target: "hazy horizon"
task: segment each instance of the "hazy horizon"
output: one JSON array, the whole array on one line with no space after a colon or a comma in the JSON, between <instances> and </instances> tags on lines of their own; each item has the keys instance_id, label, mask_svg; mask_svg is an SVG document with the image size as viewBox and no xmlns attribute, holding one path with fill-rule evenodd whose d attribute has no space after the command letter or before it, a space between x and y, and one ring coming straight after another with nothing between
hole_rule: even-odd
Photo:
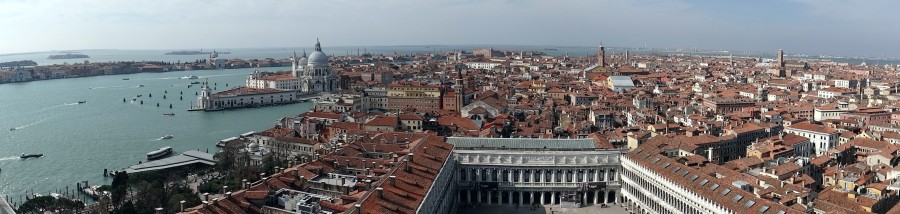
<instances>
[{"instance_id":1,"label":"hazy horizon","mask_svg":"<svg viewBox=\"0 0 900 214\"><path fill-rule=\"evenodd\" d=\"M788 54L801 53L852 56L900 56L900 45L894 41L900 34L893 21L900 18L891 8L900 8L900 2L884 0L850 2L838 0L767 0L748 2L730 2L699 0L571 1L408 1L402 0L380 1L260 1L248 2L233 0L209 1L118 1L88 0L84 1L42 0L30 1L0 0L0 26L11 30L0 36L0 54L77 50L158 50L230 48L234 49L311 47L318 37L325 47L370 46L425 46L484 45L594 47L601 43L609 47L643 47L665 49L690 49L768 52L783 48Z\"/></svg>"}]
</instances>

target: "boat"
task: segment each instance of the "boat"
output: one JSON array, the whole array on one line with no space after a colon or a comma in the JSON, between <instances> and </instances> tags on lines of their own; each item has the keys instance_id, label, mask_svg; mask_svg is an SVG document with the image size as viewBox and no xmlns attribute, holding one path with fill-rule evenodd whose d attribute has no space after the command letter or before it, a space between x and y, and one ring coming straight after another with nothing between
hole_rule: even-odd
<instances>
[{"instance_id":1,"label":"boat","mask_svg":"<svg viewBox=\"0 0 900 214\"><path fill-rule=\"evenodd\" d=\"M191 82L191 84L200 84L200 82L198 81L193 81L195 82Z\"/></svg>"},{"instance_id":2,"label":"boat","mask_svg":"<svg viewBox=\"0 0 900 214\"><path fill-rule=\"evenodd\" d=\"M28 154L22 153L20 156L21 159L36 158L42 157L44 155L42 154Z\"/></svg>"},{"instance_id":3,"label":"boat","mask_svg":"<svg viewBox=\"0 0 900 214\"><path fill-rule=\"evenodd\" d=\"M140 94L138 95L136 96L138 97L142 97L142 95Z\"/></svg>"},{"instance_id":4,"label":"boat","mask_svg":"<svg viewBox=\"0 0 900 214\"><path fill-rule=\"evenodd\" d=\"M164 113L161 115L168 116L173 116L176 114L174 113Z\"/></svg>"},{"instance_id":5,"label":"boat","mask_svg":"<svg viewBox=\"0 0 900 214\"><path fill-rule=\"evenodd\" d=\"M124 78L121 80L131 80L128 78Z\"/></svg>"},{"instance_id":6,"label":"boat","mask_svg":"<svg viewBox=\"0 0 900 214\"><path fill-rule=\"evenodd\" d=\"M18 129L14 127L9 129L11 130L9 131L14 131Z\"/></svg>"},{"instance_id":7,"label":"boat","mask_svg":"<svg viewBox=\"0 0 900 214\"><path fill-rule=\"evenodd\" d=\"M197 79L200 77L196 76L193 75L188 78L189 79Z\"/></svg>"},{"instance_id":8,"label":"boat","mask_svg":"<svg viewBox=\"0 0 900 214\"><path fill-rule=\"evenodd\" d=\"M82 104L86 103L86 101L78 101L78 104Z\"/></svg>"},{"instance_id":9,"label":"boat","mask_svg":"<svg viewBox=\"0 0 900 214\"><path fill-rule=\"evenodd\" d=\"M147 153L147 158L148 160L152 160L160 158L171 154L172 152L172 148L167 146L151 152Z\"/></svg>"},{"instance_id":10,"label":"boat","mask_svg":"<svg viewBox=\"0 0 900 214\"><path fill-rule=\"evenodd\" d=\"M167 136L162 136L164 137L160 138L165 140L166 139L171 139L175 137L171 135L165 135Z\"/></svg>"},{"instance_id":11,"label":"boat","mask_svg":"<svg viewBox=\"0 0 900 214\"><path fill-rule=\"evenodd\" d=\"M140 84L142 85L137 86L140 87L144 87L144 85Z\"/></svg>"}]
</instances>

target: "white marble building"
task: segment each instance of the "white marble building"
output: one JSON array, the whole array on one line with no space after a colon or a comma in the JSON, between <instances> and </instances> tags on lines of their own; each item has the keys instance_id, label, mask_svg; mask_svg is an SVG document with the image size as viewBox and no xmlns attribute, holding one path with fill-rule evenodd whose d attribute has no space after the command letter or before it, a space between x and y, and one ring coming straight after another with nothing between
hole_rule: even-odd
<instances>
[{"instance_id":1,"label":"white marble building","mask_svg":"<svg viewBox=\"0 0 900 214\"><path fill-rule=\"evenodd\" d=\"M292 74L299 79L299 89L301 93L308 93L333 92L338 91L337 75L333 72L329 62L329 58L322 50L320 43L317 41L314 51L307 59L305 51L302 58L292 57Z\"/></svg>"},{"instance_id":2,"label":"white marble building","mask_svg":"<svg viewBox=\"0 0 900 214\"><path fill-rule=\"evenodd\" d=\"M563 207L580 207L606 203L619 202L619 191L621 186L618 174L621 168L619 160L626 150L622 149L608 150L598 149L593 139L546 139L524 138L465 138L449 137L446 142L454 145L452 157L458 165L455 173L459 194L459 202L465 204L501 205L505 206L544 205L559 205Z\"/></svg>"}]
</instances>

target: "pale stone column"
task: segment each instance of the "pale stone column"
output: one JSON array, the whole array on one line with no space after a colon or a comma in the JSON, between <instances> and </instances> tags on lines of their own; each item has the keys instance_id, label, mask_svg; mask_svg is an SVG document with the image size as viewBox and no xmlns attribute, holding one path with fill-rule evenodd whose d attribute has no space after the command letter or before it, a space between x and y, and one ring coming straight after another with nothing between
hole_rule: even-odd
<instances>
[{"instance_id":1,"label":"pale stone column","mask_svg":"<svg viewBox=\"0 0 900 214\"><path fill-rule=\"evenodd\" d=\"M467 203L470 204L472 203L472 191L470 190L465 191L467 192Z\"/></svg>"},{"instance_id":2,"label":"pale stone column","mask_svg":"<svg viewBox=\"0 0 900 214\"><path fill-rule=\"evenodd\" d=\"M508 194L508 200L510 205L513 205L513 191L509 191L507 192Z\"/></svg>"},{"instance_id":3,"label":"pale stone column","mask_svg":"<svg viewBox=\"0 0 900 214\"><path fill-rule=\"evenodd\" d=\"M520 193L519 196L520 196L519 199L520 199L519 202L520 206L523 205L524 205L524 192L518 192Z\"/></svg>"},{"instance_id":4,"label":"pale stone column","mask_svg":"<svg viewBox=\"0 0 900 214\"><path fill-rule=\"evenodd\" d=\"M534 204L535 200L534 196L534 192L529 192L530 194L530 203L528 204Z\"/></svg>"},{"instance_id":5,"label":"pale stone column","mask_svg":"<svg viewBox=\"0 0 900 214\"><path fill-rule=\"evenodd\" d=\"M587 192L582 192L582 206L586 206L587 204Z\"/></svg>"},{"instance_id":6,"label":"pale stone column","mask_svg":"<svg viewBox=\"0 0 900 214\"><path fill-rule=\"evenodd\" d=\"M489 205L491 204L492 198L492 191L488 190L487 193L486 204Z\"/></svg>"},{"instance_id":7,"label":"pale stone column","mask_svg":"<svg viewBox=\"0 0 900 214\"><path fill-rule=\"evenodd\" d=\"M476 191L477 197L477 203L480 203L478 204L482 203L481 191Z\"/></svg>"},{"instance_id":8,"label":"pale stone column","mask_svg":"<svg viewBox=\"0 0 900 214\"><path fill-rule=\"evenodd\" d=\"M524 171L526 170L522 169L519 169L521 170L518 170L519 179L517 180L520 182L524 182Z\"/></svg>"},{"instance_id":9,"label":"pale stone column","mask_svg":"<svg viewBox=\"0 0 900 214\"><path fill-rule=\"evenodd\" d=\"M600 191L596 191L595 189L594 194L594 202L595 206L597 204L599 204L599 195Z\"/></svg>"},{"instance_id":10,"label":"pale stone column","mask_svg":"<svg viewBox=\"0 0 900 214\"><path fill-rule=\"evenodd\" d=\"M588 172L587 170L583 170L582 177L583 175L583 180L581 181L585 182L588 182Z\"/></svg>"},{"instance_id":11,"label":"pale stone column","mask_svg":"<svg viewBox=\"0 0 900 214\"><path fill-rule=\"evenodd\" d=\"M615 195L614 201L615 203L619 203L619 199L620 193L618 191L614 191L614 195Z\"/></svg>"},{"instance_id":12,"label":"pale stone column","mask_svg":"<svg viewBox=\"0 0 900 214\"><path fill-rule=\"evenodd\" d=\"M535 170L530 170L529 173L529 181L533 183L538 183L535 180Z\"/></svg>"},{"instance_id":13,"label":"pale stone column","mask_svg":"<svg viewBox=\"0 0 900 214\"><path fill-rule=\"evenodd\" d=\"M551 170L551 182L556 182L557 172L557 170Z\"/></svg>"},{"instance_id":14,"label":"pale stone column","mask_svg":"<svg viewBox=\"0 0 900 214\"><path fill-rule=\"evenodd\" d=\"M539 193L540 195L540 204L543 204L541 205L545 204L545 192L541 192Z\"/></svg>"},{"instance_id":15,"label":"pale stone column","mask_svg":"<svg viewBox=\"0 0 900 214\"><path fill-rule=\"evenodd\" d=\"M557 198L557 195L555 191L551 193L551 205L554 205L558 202L556 202Z\"/></svg>"},{"instance_id":16,"label":"pale stone column","mask_svg":"<svg viewBox=\"0 0 900 214\"><path fill-rule=\"evenodd\" d=\"M608 203L609 201L608 194L609 196L609 191L604 191L603 193L604 199L603 203Z\"/></svg>"},{"instance_id":17,"label":"pale stone column","mask_svg":"<svg viewBox=\"0 0 900 214\"><path fill-rule=\"evenodd\" d=\"M600 170L594 170L593 177L594 175L594 180L595 182L600 181L599 178Z\"/></svg>"},{"instance_id":18,"label":"pale stone column","mask_svg":"<svg viewBox=\"0 0 900 214\"><path fill-rule=\"evenodd\" d=\"M540 170L541 172L540 178L540 182L544 183L545 182L546 182L545 176L546 174L546 170Z\"/></svg>"},{"instance_id":19,"label":"pale stone column","mask_svg":"<svg viewBox=\"0 0 900 214\"><path fill-rule=\"evenodd\" d=\"M475 169L475 175L477 177L473 180L477 181L481 181L481 176L480 176L482 172L481 171L483 170L479 169Z\"/></svg>"}]
</instances>

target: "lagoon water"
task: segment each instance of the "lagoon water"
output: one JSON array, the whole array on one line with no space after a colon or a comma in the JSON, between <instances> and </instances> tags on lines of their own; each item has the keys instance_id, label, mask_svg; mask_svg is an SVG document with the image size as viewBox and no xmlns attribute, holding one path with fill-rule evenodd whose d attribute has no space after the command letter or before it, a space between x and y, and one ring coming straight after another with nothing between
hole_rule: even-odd
<instances>
[{"instance_id":1,"label":"lagoon water","mask_svg":"<svg viewBox=\"0 0 900 214\"><path fill-rule=\"evenodd\" d=\"M274 122L282 117L300 114L309 110L312 103L300 103L280 106L212 112L190 112L186 111L196 99L195 92L199 91L199 84L189 88L190 82L207 80L219 91L241 85L252 69L233 69L118 75L40 81L0 85L0 182L0 194L8 194L16 200L27 191L47 195L48 191L64 190L67 185L73 190L77 181L89 181L90 185L107 184L112 181L102 176L103 169L121 169L141 161L146 161L146 153L165 146L172 146L177 153L189 150L216 151L215 143L219 140L250 131L264 130L273 126ZM43 158L22 160L18 157L22 153L43 153ZM191 75L200 76L199 80L179 79ZM159 138L166 135L174 135L173 139L163 140ZM259 70L288 70L284 68L267 68ZM170 111L176 116L162 116ZM130 101L140 95L136 102ZM83 105L77 101L87 101Z\"/></svg>"}]
</instances>

